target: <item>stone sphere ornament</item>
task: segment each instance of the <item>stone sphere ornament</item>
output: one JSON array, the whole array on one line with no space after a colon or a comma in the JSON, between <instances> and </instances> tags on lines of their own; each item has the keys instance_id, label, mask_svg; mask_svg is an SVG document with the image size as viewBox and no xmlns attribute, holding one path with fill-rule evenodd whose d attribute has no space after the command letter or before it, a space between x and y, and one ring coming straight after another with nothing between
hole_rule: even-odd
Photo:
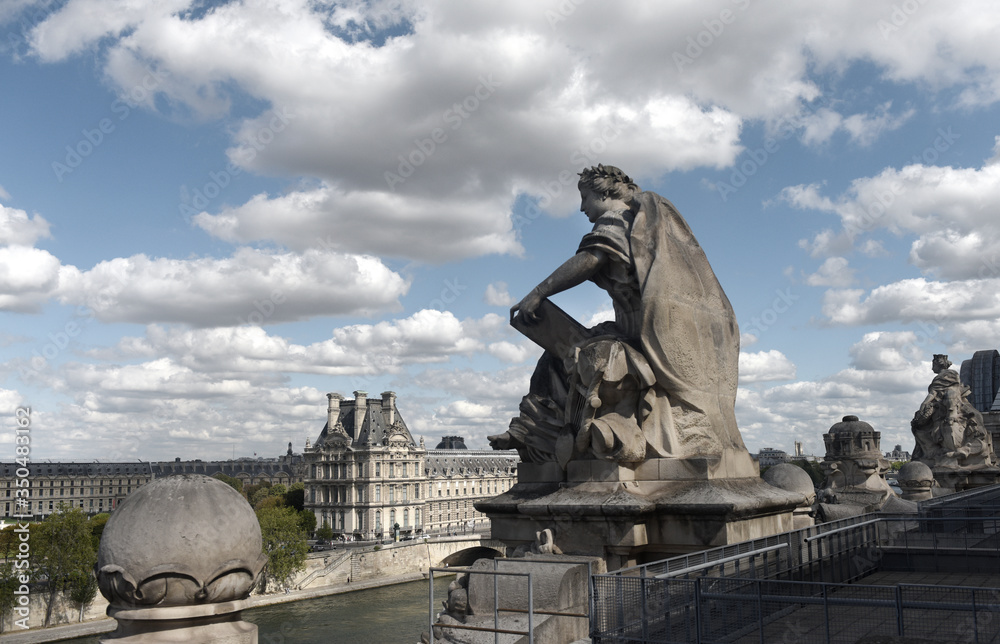
<instances>
[{"instance_id":1,"label":"stone sphere ornament","mask_svg":"<svg viewBox=\"0 0 1000 644\"><path fill-rule=\"evenodd\" d=\"M113 608L128 609L201 605L235 601L247 598L267 560L263 552L260 528L253 509L239 493L222 481L202 475L178 475L155 480L129 495L112 514L103 533L95 568L100 590Z\"/></svg>"}]
</instances>

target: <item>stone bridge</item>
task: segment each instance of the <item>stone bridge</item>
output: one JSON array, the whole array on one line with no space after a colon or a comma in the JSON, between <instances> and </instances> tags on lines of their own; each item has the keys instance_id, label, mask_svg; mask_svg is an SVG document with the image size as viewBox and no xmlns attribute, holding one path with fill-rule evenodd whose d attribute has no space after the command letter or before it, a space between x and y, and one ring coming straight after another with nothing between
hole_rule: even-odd
<instances>
[{"instance_id":1,"label":"stone bridge","mask_svg":"<svg viewBox=\"0 0 1000 644\"><path fill-rule=\"evenodd\" d=\"M481 558L492 558L506 556L507 547L501 542L476 534L469 534L408 541L373 547L341 549L309 555L307 567L293 585L299 588L310 588L348 583L352 580L357 581L417 573L426 573L430 567L464 567Z\"/></svg>"}]
</instances>

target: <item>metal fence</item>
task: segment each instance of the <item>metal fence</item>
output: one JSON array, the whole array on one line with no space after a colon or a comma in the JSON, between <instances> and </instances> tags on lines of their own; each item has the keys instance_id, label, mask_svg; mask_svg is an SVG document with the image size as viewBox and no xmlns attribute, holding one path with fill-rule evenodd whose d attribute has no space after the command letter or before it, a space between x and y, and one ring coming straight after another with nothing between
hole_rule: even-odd
<instances>
[{"instance_id":1,"label":"metal fence","mask_svg":"<svg viewBox=\"0 0 1000 644\"><path fill-rule=\"evenodd\" d=\"M591 638L595 643L766 642L856 642L860 637L877 635L920 637L952 642L1000 642L1000 589L904 584L889 586L850 584L879 570L1000 572L1000 517L880 517L868 515L689 555L594 576Z\"/></svg>"},{"instance_id":2,"label":"metal fence","mask_svg":"<svg viewBox=\"0 0 1000 644\"><path fill-rule=\"evenodd\" d=\"M868 636L905 637L921 640L980 643L1000 641L1000 590L919 585L878 586L730 578L668 579L629 577L609 585L610 578L595 581L595 593L618 593L617 611L600 614L601 620L591 637L595 644L628 644L639 643L676 644L696 642L700 644L732 644L808 642L834 644L853 644Z\"/></svg>"}]
</instances>

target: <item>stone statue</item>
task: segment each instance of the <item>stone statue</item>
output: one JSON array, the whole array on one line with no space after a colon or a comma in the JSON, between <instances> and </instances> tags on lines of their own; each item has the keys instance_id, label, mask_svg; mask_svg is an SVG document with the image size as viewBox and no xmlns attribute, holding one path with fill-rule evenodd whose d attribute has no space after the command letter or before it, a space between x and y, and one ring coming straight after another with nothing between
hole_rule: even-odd
<instances>
[{"instance_id":1,"label":"stone statue","mask_svg":"<svg viewBox=\"0 0 1000 644\"><path fill-rule=\"evenodd\" d=\"M947 355L936 354L933 359L932 368L936 375L928 388L928 394L911 421L911 426L916 442L912 457L916 461L923 462L932 468L971 468L995 466L996 462L991 437L985 430L982 415L968 400L970 389L960 381L958 373L950 368L951 364Z\"/></svg>"},{"instance_id":2,"label":"stone statue","mask_svg":"<svg viewBox=\"0 0 1000 644\"><path fill-rule=\"evenodd\" d=\"M517 448L524 463L557 462L564 470L571 459L601 459L632 467L648 459L718 455L727 450L746 452L733 412L738 378L739 332L733 309L686 221L671 203L655 193L642 191L617 167L598 165L580 173L581 210L594 225L572 256L511 309L511 324L546 350L533 373L530 388L507 432L489 439L495 449ZM545 299L590 279L610 295L616 318L588 330Z\"/></svg>"}]
</instances>

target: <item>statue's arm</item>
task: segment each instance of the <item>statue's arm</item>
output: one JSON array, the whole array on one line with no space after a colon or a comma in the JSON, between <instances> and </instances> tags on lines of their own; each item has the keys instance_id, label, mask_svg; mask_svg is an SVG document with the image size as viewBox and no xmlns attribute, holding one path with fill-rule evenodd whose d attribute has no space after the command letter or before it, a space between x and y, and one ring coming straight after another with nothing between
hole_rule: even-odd
<instances>
[{"instance_id":1,"label":"statue's arm","mask_svg":"<svg viewBox=\"0 0 1000 644\"><path fill-rule=\"evenodd\" d=\"M546 298L569 289L591 278L608 260L607 256L604 252L594 249L586 249L578 252L558 268L537 286L517 304L512 307L510 311L511 321L519 313L524 316L527 321L532 322L537 319L536 312L542 301Z\"/></svg>"}]
</instances>

